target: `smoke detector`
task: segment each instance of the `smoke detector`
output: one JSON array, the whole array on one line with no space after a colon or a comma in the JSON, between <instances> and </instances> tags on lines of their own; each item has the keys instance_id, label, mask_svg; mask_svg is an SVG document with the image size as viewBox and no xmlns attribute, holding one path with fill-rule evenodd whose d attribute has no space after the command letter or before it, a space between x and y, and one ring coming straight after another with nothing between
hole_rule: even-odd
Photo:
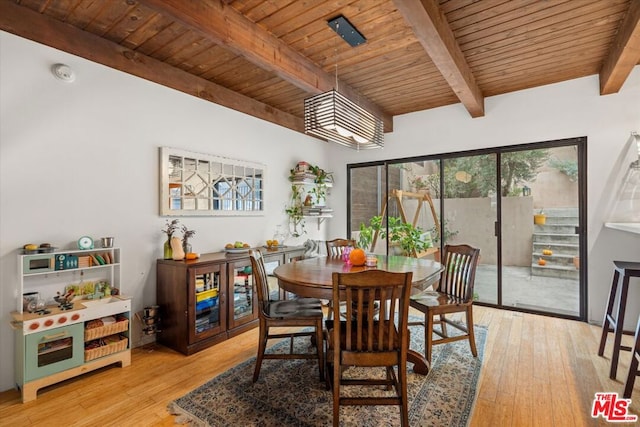
<instances>
[{"instance_id":1,"label":"smoke detector","mask_svg":"<svg viewBox=\"0 0 640 427\"><path fill-rule=\"evenodd\" d=\"M58 79L70 83L74 81L76 76L73 70L68 66L64 64L54 64L51 68L52 74Z\"/></svg>"}]
</instances>

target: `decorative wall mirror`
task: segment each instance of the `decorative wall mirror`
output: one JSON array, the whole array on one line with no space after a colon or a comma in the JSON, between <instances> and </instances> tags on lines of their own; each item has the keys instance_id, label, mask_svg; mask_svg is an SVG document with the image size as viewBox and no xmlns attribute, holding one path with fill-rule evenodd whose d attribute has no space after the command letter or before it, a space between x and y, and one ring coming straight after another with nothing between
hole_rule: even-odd
<instances>
[{"instance_id":1,"label":"decorative wall mirror","mask_svg":"<svg viewBox=\"0 0 640 427\"><path fill-rule=\"evenodd\" d=\"M264 215L264 185L265 165L247 161L239 160L167 147L160 147L160 215L165 216L211 216Z\"/></svg>"}]
</instances>

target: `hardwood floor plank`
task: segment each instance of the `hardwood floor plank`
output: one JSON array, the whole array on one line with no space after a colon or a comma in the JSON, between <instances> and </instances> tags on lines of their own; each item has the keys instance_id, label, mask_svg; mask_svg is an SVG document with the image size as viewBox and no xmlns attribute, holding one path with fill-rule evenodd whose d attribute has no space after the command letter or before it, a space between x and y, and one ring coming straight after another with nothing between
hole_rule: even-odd
<instances>
[{"instance_id":1,"label":"hardwood floor plank","mask_svg":"<svg viewBox=\"0 0 640 427\"><path fill-rule=\"evenodd\" d=\"M595 392L622 392L631 356L629 352L621 352L617 381L608 379L611 354L610 343L604 358L596 355L601 327L579 322L474 306L474 318L477 325L487 326L488 330L476 404L470 422L473 427L496 426L575 426L608 425L602 418L595 420L589 415ZM228 369L255 355L258 329L254 329L189 357L155 344L133 350L131 367L123 368L112 366L45 388L39 392L37 400L22 405L18 391L12 390L0 393L0 425L33 426L44 425L166 427L175 426L175 417L166 410L167 404ZM632 397L631 413L640 413L640 380L637 380ZM627 336L622 338L626 345L631 345L633 337Z\"/></svg>"}]
</instances>

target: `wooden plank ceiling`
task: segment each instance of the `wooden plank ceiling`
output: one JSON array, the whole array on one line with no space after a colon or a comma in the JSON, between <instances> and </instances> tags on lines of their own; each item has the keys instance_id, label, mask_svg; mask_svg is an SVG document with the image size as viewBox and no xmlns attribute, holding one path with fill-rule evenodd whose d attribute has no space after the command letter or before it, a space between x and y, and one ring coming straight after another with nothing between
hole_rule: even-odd
<instances>
[{"instance_id":1,"label":"wooden plank ceiling","mask_svg":"<svg viewBox=\"0 0 640 427\"><path fill-rule=\"evenodd\" d=\"M303 132L303 102L306 97L335 88L384 120L386 132L393 130L393 116L462 102L471 118L483 116L485 97L592 75L599 75L602 95L618 92L634 66L640 63L640 0L319 0L0 0L0 29L295 130ZM352 48L326 24L329 19L343 14L368 40L363 44Z\"/></svg>"}]
</instances>

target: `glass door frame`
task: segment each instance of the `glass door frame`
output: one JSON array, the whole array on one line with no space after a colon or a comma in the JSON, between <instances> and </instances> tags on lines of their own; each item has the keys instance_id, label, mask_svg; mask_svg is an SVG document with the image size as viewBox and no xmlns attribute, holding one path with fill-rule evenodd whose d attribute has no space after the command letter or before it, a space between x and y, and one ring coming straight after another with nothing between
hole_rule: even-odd
<instances>
[{"instance_id":1,"label":"glass door frame","mask_svg":"<svg viewBox=\"0 0 640 427\"><path fill-rule=\"evenodd\" d=\"M497 215L495 227L497 258L497 303L474 302L474 304L521 312L537 314L583 321L587 320L588 295L587 260L587 178L587 136L570 138L489 148L448 153L392 159L369 162L347 164L347 235L351 235L351 214L351 170L355 168L370 167L382 167L385 175L385 183L384 194L388 194L388 174L389 166L393 164L435 160L440 161L440 194L444 194L444 171L441 160L454 158L486 154L496 154L496 189L500 188L502 154L510 152L569 146L577 146L578 178L578 225L576 229L579 242L579 312L578 316L507 306L502 305L503 278L502 269L502 232L501 228L502 208L502 202L501 197L496 197L497 205ZM444 217L444 196L439 199L440 217ZM440 220L441 236L444 231L444 222ZM442 250L443 240L440 244Z\"/></svg>"}]
</instances>

